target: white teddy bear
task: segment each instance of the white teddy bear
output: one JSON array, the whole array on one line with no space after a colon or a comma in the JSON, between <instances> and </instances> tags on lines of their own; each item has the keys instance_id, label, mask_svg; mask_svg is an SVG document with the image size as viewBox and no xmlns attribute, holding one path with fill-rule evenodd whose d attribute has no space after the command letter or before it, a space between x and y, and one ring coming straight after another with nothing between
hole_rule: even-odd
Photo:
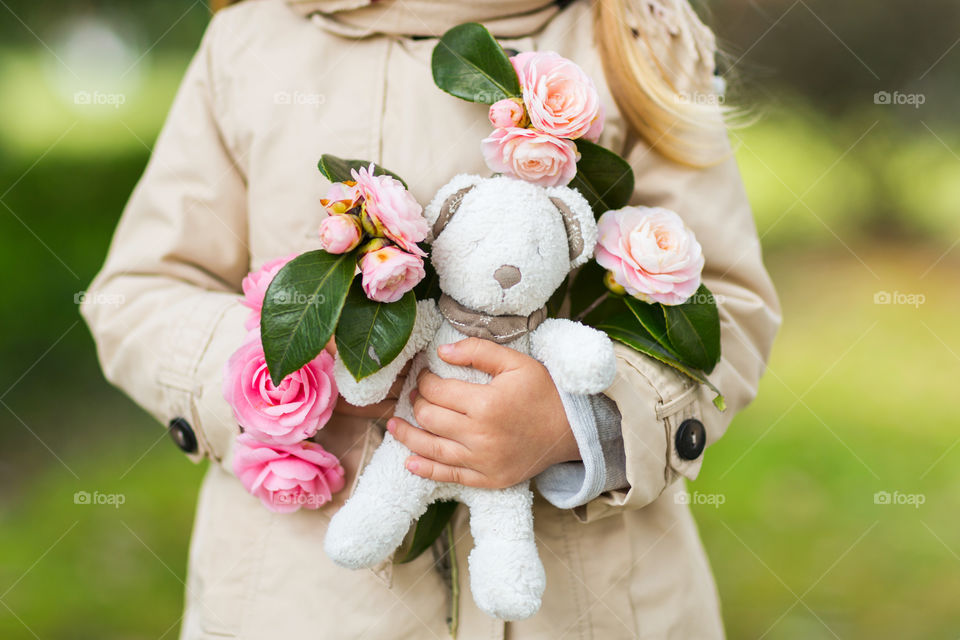
<instances>
[{"instance_id":1,"label":"white teddy bear","mask_svg":"<svg viewBox=\"0 0 960 640\"><path fill-rule=\"evenodd\" d=\"M338 358L334 371L341 395L351 404L364 406L384 400L403 365L414 358L394 413L416 426L409 395L423 366L439 376L486 384L491 376L475 369L448 364L438 357L436 347L472 336L488 338L536 358L546 366L559 390L575 394L597 394L611 385L616 371L612 344L604 333L566 319L546 319L545 303L573 269L591 259L598 233L590 206L578 191L565 187L545 188L511 178L458 175L438 191L424 213L432 229L432 260L443 294L438 304L432 300L418 301L415 327L402 353L385 368L357 383ZM472 593L480 610L504 620L521 620L538 612L546 579L534 540L532 498L528 481L500 490L481 489L423 479L404 468L411 451L388 433L362 474L354 494L331 520L325 541L326 553L339 565L350 568L370 567L386 559L402 542L410 526L433 501L455 499L470 508L470 525L475 544L468 559Z\"/></svg>"}]
</instances>

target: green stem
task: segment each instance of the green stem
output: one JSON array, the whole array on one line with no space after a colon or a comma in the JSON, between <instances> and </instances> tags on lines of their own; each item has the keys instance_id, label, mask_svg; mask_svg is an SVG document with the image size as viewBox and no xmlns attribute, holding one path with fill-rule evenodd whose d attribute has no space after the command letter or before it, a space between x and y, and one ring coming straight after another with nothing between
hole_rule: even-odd
<instances>
[{"instance_id":1,"label":"green stem","mask_svg":"<svg viewBox=\"0 0 960 640\"><path fill-rule=\"evenodd\" d=\"M447 538L448 548L448 552L450 556L451 578L451 616L449 624L449 630L452 638L456 640L457 636L459 620L459 577L458 564L453 533L453 527L452 522L448 522L444 529Z\"/></svg>"},{"instance_id":2,"label":"green stem","mask_svg":"<svg viewBox=\"0 0 960 640\"><path fill-rule=\"evenodd\" d=\"M580 321L582 320L593 311L609 297L609 292L605 292L585 309L574 318L572 319L575 321Z\"/></svg>"}]
</instances>

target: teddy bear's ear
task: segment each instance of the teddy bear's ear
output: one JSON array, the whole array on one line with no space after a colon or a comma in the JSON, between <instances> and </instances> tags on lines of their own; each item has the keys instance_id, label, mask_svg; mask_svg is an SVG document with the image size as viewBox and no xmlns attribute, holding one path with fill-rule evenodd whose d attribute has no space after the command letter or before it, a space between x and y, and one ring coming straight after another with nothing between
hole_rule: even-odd
<instances>
[{"instance_id":1,"label":"teddy bear's ear","mask_svg":"<svg viewBox=\"0 0 960 640\"><path fill-rule=\"evenodd\" d=\"M468 174L458 174L445 185L439 189L424 211L430 229L426 240L432 243L444 228L459 207L465 195L484 179L480 176Z\"/></svg>"},{"instance_id":2,"label":"teddy bear's ear","mask_svg":"<svg viewBox=\"0 0 960 640\"><path fill-rule=\"evenodd\" d=\"M577 190L567 187L549 187L547 191L547 195L560 212L566 229L570 253L571 269L586 263L592 257L597 239L598 231L591 207L584 197Z\"/></svg>"}]
</instances>

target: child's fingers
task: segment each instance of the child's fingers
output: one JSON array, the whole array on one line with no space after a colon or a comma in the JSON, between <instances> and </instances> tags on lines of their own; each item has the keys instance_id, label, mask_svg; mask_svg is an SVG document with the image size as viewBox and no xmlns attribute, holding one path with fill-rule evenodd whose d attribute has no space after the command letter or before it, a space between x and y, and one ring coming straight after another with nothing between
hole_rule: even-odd
<instances>
[{"instance_id":1,"label":"child's fingers","mask_svg":"<svg viewBox=\"0 0 960 640\"><path fill-rule=\"evenodd\" d=\"M438 349L438 355L445 361L451 364L462 366L469 366L494 376L522 366L525 356L519 352L488 340L471 337L452 344L441 345Z\"/></svg>"},{"instance_id":2,"label":"child's fingers","mask_svg":"<svg viewBox=\"0 0 960 640\"><path fill-rule=\"evenodd\" d=\"M444 464L419 456L412 456L407 459L406 466L408 470L416 475L439 482L448 482L480 488L493 488L488 478L479 472L467 468Z\"/></svg>"},{"instance_id":3,"label":"child's fingers","mask_svg":"<svg viewBox=\"0 0 960 640\"><path fill-rule=\"evenodd\" d=\"M419 426L423 429L440 437L450 439L459 443L464 432L464 427L466 419L465 415L430 402L414 391L413 406L413 413Z\"/></svg>"},{"instance_id":4,"label":"child's fingers","mask_svg":"<svg viewBox=\"0 0 960 640\"><path fill-rule=\"evenodd\" d=\"M472 398L484 390L483 385L474 384L451 378L442 378L424 368L418 377L417 388L418 395L423 397L431 403L462 414L466 414Z\"/></svg>"},{"instance_id":5,"label":"child's fingers","mask_svg":"<svg viewBox=\"0 0 960 640\"><path fill-rule=\"evenodd\" d=\"M388 421L387 428L394 437L414 453L438 462L449 465L462 465L469 451L461 444L418 428L399 418L394 417Z\"/></svg>"}]
</instances>

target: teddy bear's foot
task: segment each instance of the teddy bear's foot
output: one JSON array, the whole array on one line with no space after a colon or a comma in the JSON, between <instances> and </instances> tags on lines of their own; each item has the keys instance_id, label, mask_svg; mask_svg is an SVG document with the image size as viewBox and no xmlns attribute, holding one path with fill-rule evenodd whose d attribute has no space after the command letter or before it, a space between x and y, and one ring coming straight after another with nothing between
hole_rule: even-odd
<instances>
[{"instance_id":1,"label":"teddy bear's foot","mask_svg":"<svg viewBox=\"0 0 960 640\"><path fill-rule=\"evenodd\" d=\"M333 516L328 527L324 543L325 552L337 564L347 568L356 569L374 566L387 559L401 543L409 528L412 520L422 515L435 484L431 481L415 476L405 469L404 462L410 451L388 434L364 471L355 492L341 509Z\"/></svg>"},{"instance_id":2,"label":"teddy bear's foot","mask_svg":"<svg viewBox=\"0 0 960 640\"><path fill-rule=\"evenodd\" d=\"M464 488L460 498L470 507L471 527L475 545L468 558L472 594L478 607L489 615L505 620L520 620L532 616L539 610L545 586L545 573L537 551L533 529L532 495L526 482L501 490Z\"/></svg>"},{"instance_id":3,"label":"teddy bear's foot","mask_svg":"<svg viewBox=\"0 0 960 640\"><path fill-rule=\"evenodd\" d=\"M469 564L471 591L478 607L487 614L503 620L520 620L532 617L539 609L546 582L544 569L538 555L533 539L520 541L502 540L489 540L476 546L469 555Z\"/></svg>"}]
</instances>

